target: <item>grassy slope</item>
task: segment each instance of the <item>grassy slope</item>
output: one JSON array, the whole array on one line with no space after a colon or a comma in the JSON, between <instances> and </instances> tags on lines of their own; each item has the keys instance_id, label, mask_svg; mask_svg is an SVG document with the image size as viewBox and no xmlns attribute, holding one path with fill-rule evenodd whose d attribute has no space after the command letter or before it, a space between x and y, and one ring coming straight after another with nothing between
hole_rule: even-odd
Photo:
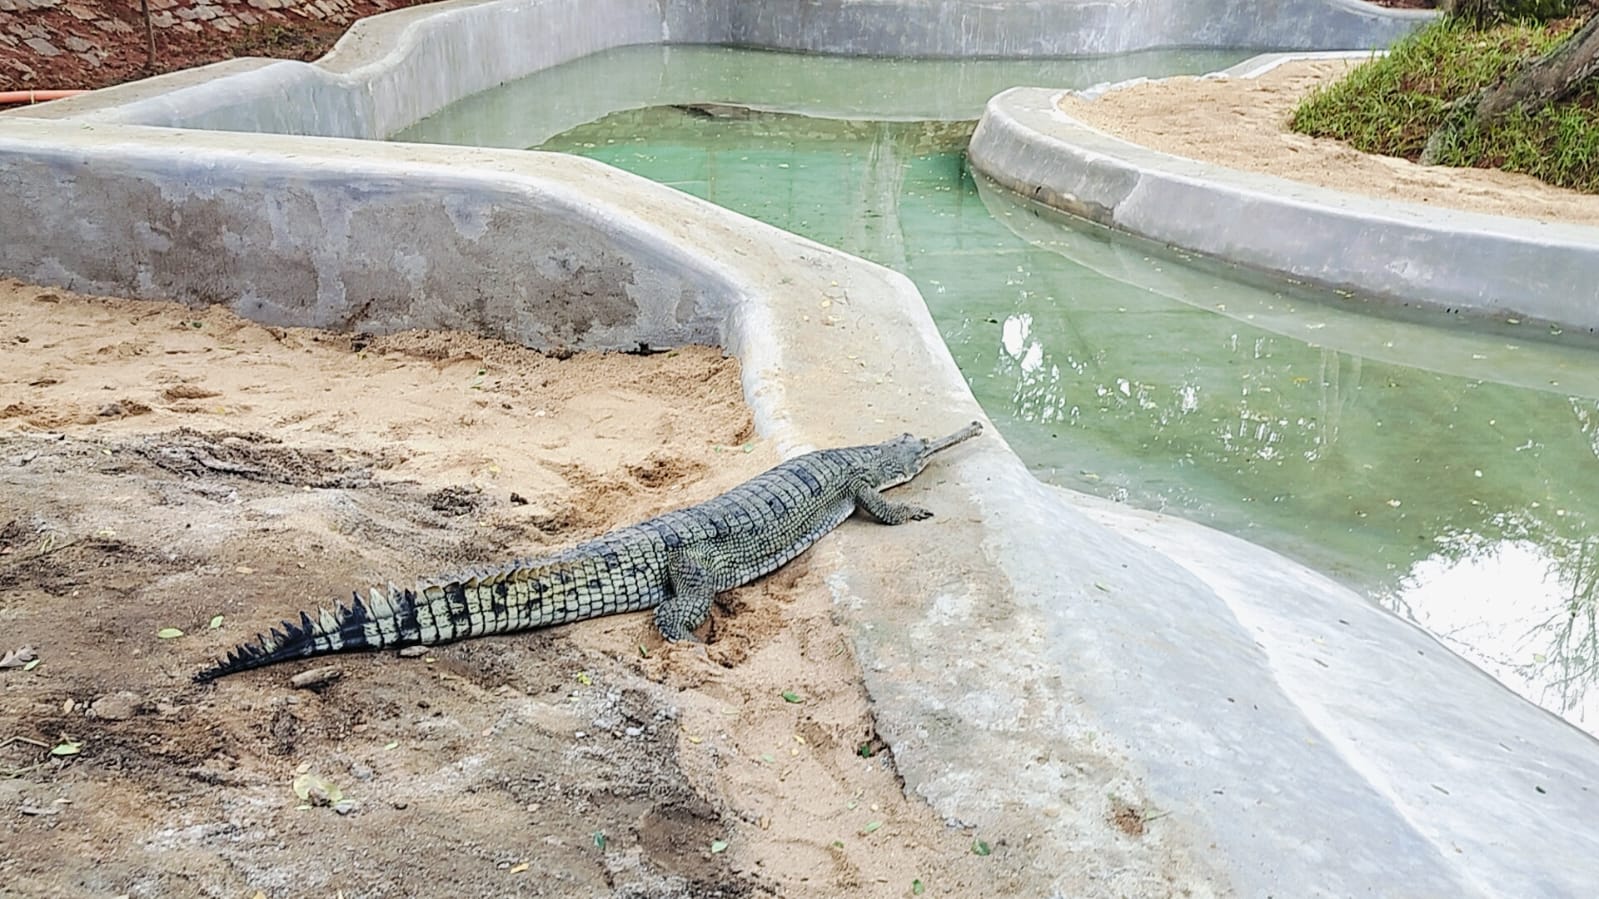
<instances>
[{"instance_id":1,"label":"grassy slope","mask_svg":"<svg viewBox=\"0 0 1599 899\"><path fill-rule=\"evenodd\" d=\"M1479 31L1452 20L1440 20L1395 46L1389 55L1363 65L1341 81L1317 90L1300 105L1289 124L1297 132L1343 140L1361 151L1417 159L1432 133L1447 124L1450 128L1441 142L1439 162L1449 165L1497 168L1530 174L1553 184L1599 194L1599 85L1593 85L1577 97L1531 114L1516 110L1486 134L1471 120L1469 103L1452 112L1447 104L1497 82L1519 63L1547 51L1574 28L1575 21L1545 25L1506 24Z\"/></svg>"}]
</instances>

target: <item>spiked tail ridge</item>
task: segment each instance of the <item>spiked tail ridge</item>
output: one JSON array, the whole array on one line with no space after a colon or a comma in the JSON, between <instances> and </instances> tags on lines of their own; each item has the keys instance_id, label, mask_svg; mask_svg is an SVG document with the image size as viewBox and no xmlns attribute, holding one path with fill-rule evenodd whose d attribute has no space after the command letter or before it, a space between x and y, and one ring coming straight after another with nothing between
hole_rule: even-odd
<instances>
[{"instance_id":1,"label":"spiked tail ridge","mask_svg":"<svg viewBox=\"0 0 1599 899\"><path fill-rule=\"evenodd\" d=\"M285 620L277 627L229 651L228 656L193 676L194 683L205 683L226 675L296 659L349 650L376 649L405 646L420 642L420 635L415 628L416 591L390 586L387 595L374 588L365 602L359 593L353 594L352 602L321 611L315 619L302 611L298 623ZM376 636L376 641L369 637L369 627ZM411 629L404 626L406 621L412 622Z\"/></svg>"},{"instance_id":2,"label":"spiked tail ridge","mask_svg":"<svg viewBox=\"0 0 1599 899\"><path fill-rule=\"evenodd\" d=\"M195 683L205 683L226 675L292 660L346 651L377 650L449 642L468 637L515 631L561 623L594 614L585 604L571 599L584 581L577 577L584 564L547 559L465 572L456 577L418 583L413 590L389 585L387 592L374 587L365 599L357 592L350 603L319 611L315 618L302 611L298 622L284 620L278 627L234 648L221 660L192 677Z\"/></svg>"}]
</instances>

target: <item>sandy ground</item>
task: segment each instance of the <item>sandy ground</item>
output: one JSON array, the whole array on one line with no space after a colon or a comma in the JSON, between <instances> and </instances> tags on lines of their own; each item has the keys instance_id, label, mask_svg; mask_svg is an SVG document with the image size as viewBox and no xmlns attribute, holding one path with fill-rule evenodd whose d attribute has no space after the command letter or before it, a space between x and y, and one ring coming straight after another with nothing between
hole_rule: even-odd
<instances>
[{"instance_id":1,"label":"sandy ground","mask_svg":"<svg viewBox=\"0 0 1599 899\"><path fill-rule=\"evenodd\" d=\"M1311 138L1287 131L1286 123L1299 99L1319 84L1335 79L1360 61L1294 61L1255 79L1173 78L1136 84L1110 93L1093 102L1068 94L1060 105L1067 114L1101 130L1166 153L1386 199L1540 220L1599 225L1599 197L1553 187L1528 176L1491 170L1424 167L1402 159L1362 154L1337 141Z\"/></svg>"},{"instance_id":2,"label":"sandy ground","mask_svg":"<svg viewBox=\"0 0 1599 899\"><path fill-rule=\"evenodd\" d=\"M877 737L853 656L830 615L829 591L802 558L759 584L733 592L710 626L708 650L664 646L643 614L602 619L536 633L471 640L407 659L391 653L333 656L343 677L317 690L292 690L287 679L313 662L277 666L196 688L188 678L209 659L278 619L366 585L549 549L722 491L776 461L753 436L734 361L703 347L650 356L580 355L562 360L466 334L412 333L377 338L257 326L220 309L90 298L0 280L0 654L31 645L40 663L0 671L0 896L62 896L907 896L918 879L929 896L1029 895L1027 860L972 854L971 839L904 796L889 754ZM341 810L300 801L296 776L321 776L354 802Z\"/></svg>"}]
</instances>

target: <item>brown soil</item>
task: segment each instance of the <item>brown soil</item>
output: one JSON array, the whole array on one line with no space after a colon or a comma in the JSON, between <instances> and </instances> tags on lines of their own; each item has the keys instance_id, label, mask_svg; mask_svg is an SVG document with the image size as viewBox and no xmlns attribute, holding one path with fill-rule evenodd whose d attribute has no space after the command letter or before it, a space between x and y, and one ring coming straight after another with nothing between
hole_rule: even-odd
<instances>
[{"instance_id":1,"label":"brown soil","mask_svg":"<svg viewBox=\"0 0 1599 899\"><path fill-rule=\"evenodd\" d=\"M1060 105L1068 115L1101 130L1161 152L1379 198L1547 221L1599 225L1599 196L1554 187L1529 176L1492 170L1421 166L1403 159L1364 154L1334 140L1312 138L1289 131L1286 124L1297 102L1316 86L1339 77L1361 61L1293 61L1255 79L1173 78L1133 84L1092 101L1068 94Z\"/></svg>"},{"instance_id":2,"label":"brown soil","mask_svg":"<svg viewBox=\"0 0 1599 899\"><path fill-rule=\"evenodd\" d=\"M968 838L904 796L889 754L876 736L853 656L830 615L829 592L803 556L775 576L730 594L701 647L666 647L642 614L438 647L419 657L355 653L235 675L206 688L188 682L194 670L269 624L360 586L543 551L724 490L773 462L741 400L737 363L706 347L649 356L581 354L562 360L485 339L445 332L372 337L257 326L220 309L90 298L0 280L0 654L31 645L40 663L0 669L0 896L97 896L904 896L918 879L932 896L1012 895L1026 862L973 856ZM296 795L299 776L319 776L351 803L338 808ZM311 691L290 688L290 674L331 662L343 676Z\"/></svg>"},{"instance_id":3,"label":"brown soil","mask_svg":"<svg viewBox=\"0 0 1599 899\"><path fill-rule=\"evenodd\" d=\"M0 12L0 37L43 36L59 52L44 56L20 40L13 44L0 39L0 90L53 89L92 89L242 56L313 60L327 53L357 18L415 5L431 0L337 0L323 4L331 14L311 2L293 0L274 10L240 0L154 0L150 4L157 17L204 7L256 20L218 28L216 19L180 19L155 29L155 67L149 70L145 25L139 1L117 2L106 0L20 0L31 8Z\"/></svg>"}]
</instances>

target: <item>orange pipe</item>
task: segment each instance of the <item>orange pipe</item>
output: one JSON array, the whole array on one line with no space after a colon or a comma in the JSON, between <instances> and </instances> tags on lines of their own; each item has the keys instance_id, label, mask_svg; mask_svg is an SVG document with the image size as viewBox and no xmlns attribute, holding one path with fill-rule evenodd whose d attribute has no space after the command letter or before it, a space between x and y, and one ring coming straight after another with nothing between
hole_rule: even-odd
<instances>
[{"instance_id":1,"label":"orange pipe","mask_svg":"<svg viewBox=\"0 0 1599 899\"><path fill-rule=\"evenodd\" d=\"M83 90L22 90L18 91L0 91L0 105L25 104L32 104L74 96L87 92Z\"/></svg>"}]
</instances>

